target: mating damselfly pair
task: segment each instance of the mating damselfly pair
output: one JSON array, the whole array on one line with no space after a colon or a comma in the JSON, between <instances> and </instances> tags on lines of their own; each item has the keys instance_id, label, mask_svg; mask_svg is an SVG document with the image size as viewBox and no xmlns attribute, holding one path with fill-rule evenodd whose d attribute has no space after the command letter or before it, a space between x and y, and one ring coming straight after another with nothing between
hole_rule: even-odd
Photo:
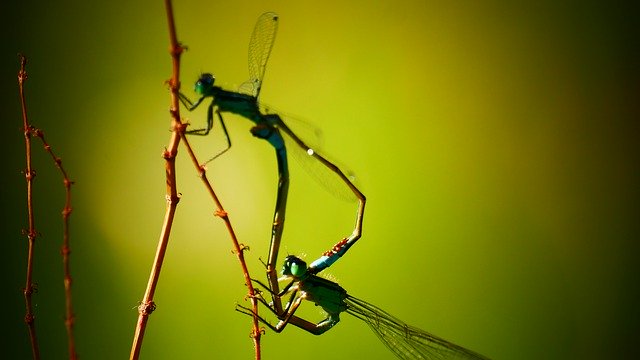
<instances>
[{"instance_id":1,"label":"mating damselfly pair","mask_svg":"<svg viewBox=\"0 0 640 360\"><path fill-rule=\"evenodd\" d=\"M361 237L365 197L340 168L320 154L290 129L280 115L261 111L258 100L267 63L271 53L277 31L279 18L277 14L268 11L259 17L252 34L249 45L249 80L242 84L238 91L229 91L215 85L215 77L209 73L202 74L195 84L195 92L201 97L193 103L181 92L180 99L190 112L195 109L206 99L212 98L207 110L207 127L186 131L193 135L207 135L213 127L215 113L227 140L227 148L213 157L211 161L231 147L231 142L221 113L233 113L254 122L251 132L255 137L265 140L275 149L279 177L268 258L266 263L267 271L267 285L255 279L271 296L270 303L259 294L258 299L279 319L275 326L262 317L258 317L265 325L277 332L282 331L288 323L314 334L322 334L339 322L341 314L346 312L366 322L395 355L403 359L443 359L447 358L486 359L481 355L408 325L379 308L348 294L339 284L316 275L340 258ZM302 151L325 169L355 196L358 202L355 223L352 233L339 242L315 261L308 265L300 258L287 255L282 270L282 278L278 277L276 269L284 225L289 183L287 143L297 151ZM327 318L317 323L306 320L294 314L304 300L308 300L323 308L327 314ZM237 305L237 311L253 316L252 309ZM281 289L278 281L290 281ZM283 307L282 297L289 295L289 299Z\"/></svg>"}]
</instances>

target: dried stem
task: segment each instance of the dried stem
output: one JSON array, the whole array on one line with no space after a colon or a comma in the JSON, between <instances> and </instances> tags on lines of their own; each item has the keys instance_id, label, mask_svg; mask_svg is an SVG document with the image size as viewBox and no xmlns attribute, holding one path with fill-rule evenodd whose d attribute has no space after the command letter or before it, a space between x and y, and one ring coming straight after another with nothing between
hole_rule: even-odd
<instances>
[{"instance_id":1,"label":"dried stem","mask_svg":"<svg viewBox=\"0 0 640 360\"><path fill-rule=\"evenodd\" d=\"M26 67L27 59L21 54L21 66L18 75L18 80L22 112L24 133L26 149L26 168L25 175L27 183L27 197L28 219L29 227L26 233L28 240L28 249L27 266L26 283L23 290L26 308L25 321L27 325L29 333L32 350L33 358L38 359L40 358L35 326L35 318L32 307L32 295L34 291L34 285L32 281L34 252L35 250L35 241L37 236L37 232L35 228L33 206L33 198L32 191L35 172L32 168L31 161L31 128L28 120L26 102L24 95L24 83L27 78Z\"/></svg>"},{"instance_id":2,"label":"dried stem","mask_svg":"<svg viewBox=\"0 0 640 360\"><path fill-rule=\"evenodd\" d=\"M55 165L59 170L63 178L63 182L65 189L65 204L62 211L63 225L63 243L61 247L61 251L63 262L64 281L65 293L65 326L67 330L69 358L73 360L77 359L73 329L74 325L74 316L72 302L72 279L70 271L70 254L71 252L69 238L69 219L72 211L71 200L71 187L73 184L63 166L61 158L57 157L53 151L51 146L46 142L43 131L37 128L31 127L31 133L42 141L45 150L51 157Z\"/></svg>"},{"instance_id":3,"label":"dried stem","mask_svg":"<svg viewBox=\"0 0 640 360\"><path fill-rule=\"evenodd\" d=\"M258 314L258 301L256 297L256 293L244 258L244 251L249 249L248 246L239 243L227 212L224 209L211 184L206 175L206 167L201 165L189 143L184 131L187 126L182 126L180 130L182 139L188 153L203 183L214 202L216 207L214 215L219 217L224 221L232 241L234 249L232 253L236 254L241 266L248 292L247 298L251 299L253 311L253 326L251 332L251 337L254 343L255 359L260 360L261 354L260 339L264 331L260 328ZM180 59L180 53L185 49L179 45L176 33L171 0L165 0L169 24L170 41L171 41L170 49L173 59L173 77L170 82L173 114L175 121L181 124L179 112L179 88L180 84L178 80Z\"/></svg>"},{"instance_id":4,"label":"dried stem","mask_svg":"<svg viewBox=\"0 0 640 360\"><path fill-rule=\"evenodd\" d=\"M169 31L170 43L170 52L173 70L169 85L171 93L171 106L170 111L172 118L172 135L168 146L163 155L166 161L165 168L166 168L167 200L168 204L152 269L144 297L139 307L139 315L130 356L130 359L138 359L149 315L156 309L153 299L166 249L173 220L179 199L177 191L175 171L175 160L179 143L182 139L192 160L197 168L199 175L215 203L217 209L215 215L221 217L225 222L234 246L234 252L239 259L252 302L255 315L259 307L244 258L243 251L248 248L239 243L227 214L224 210L207 177L204 167L200 166L194 153L189 144L185 134L186 125L182 123L179 111L179 89L180 57L185 48L178 42L176 33L171 0L165 0ZM262 331L259 326L257 315L253 319L253 326L251 334L254 344L256 360L260 360L260 338Z\"/></svg>"},{"instance_id":5,"label":"dried stem","mask_svg":"<svg viewBox=\"0 0 640 360\"><path fill-rule=\"evenodd\" d=\"M169 1L165 1L168 17L171 41L170 51L173 62L173 75L169 82L171 91L172 102L170 111L172 118L172 133L169 144L163 155L165 161L167 194L166 192L167 207L155 256L144 297L138 308L139 314L132 347L129 359L138 359L140 354L143 339L149 315L155 310L156 306L153 300L168 242L179 198L177 191L175 168L175 160L184 125L180 122L178 98L177 94L179 87L179 75L180 55L184 50L177 42L175 34L171 5Z\"/></svg>"},{"instance_id":6,"label":"dried stem","mask_svg":"<svg viewBox=\"0 0 640 360\"><path fill-rule=\"evenodd\" d=\"M256 293L245 261L243 251L250 249L246 245L239 243L228 215L214 191L211 184L206 175L206 168L199 163L183 131L183 142L194 164L203 183L213 200L217 208L214 215L219 217L224 221L233 243L234 248L233 253L236 254L241 266L248 292L247 298L251 299L253 311L253 326L251 332L251 337L254 343L255 356L256 360L260 360L261 356L260 338L264 331L260 328L258 316L258 301L256 297Z\"/></svg>"},{"instance_id":7,"label":"dried stem","mask_svg":"<svg viewBox=\"0 0 640 360\"><path fill-rule=\"evenodd\" d=\"M263 332L259 325L258 310L258 302L251 278L244 257L244 250L248 250L248 246L239 243L236 235L228 215L221 203L206 175L206 168L200 164L184 132L186 126L182 126L180 130L182 139L188 153L204 185L215 204L216 208L214 215L219 217L224 221L232 241L234 249L233 252L237 257L240 264L248 291L248 298L251 299L254 314L253 319L253 326L251 332L251 337L254 343L255 359L260 360L261 356L260 338ZM174 111L174 120L182 124L179 119L179 84L178 77L180 54L172 49L184 49L178 44L175 28L171 0L165 0L169 22L169 28L173 62L174 76L170 83L171 88L172 104Z\"/></svg>"},{"instance_id":8,"label":"dried stem","mask_svg":"<svg viewBox=\"0 0 640 360\"><path fill-rule=\"evenodd\" d=\"M35 172L31 166L31 137L35 136L40 139L45 150L51 157L62 176L65 189L65 204L62 212L63 222L63 243L61 249L63 264L65 295L65 326L67 330L69 358L73 360L77 359L73 330L74 322L74 316L72 302L72 293L71 289L72 279L70 272L70 255L69 218L72 211L71 202L71 188L72 182L63 166L61 158L57 157L45 139L43 131L30 124L28 120L24 90L24 83L27 78L26 67L26 59L25 55L21 55L21 66L18 78L23 117L23 124L26 146L27 168L26 172L28 197L29 229L27 233L29 241L29 249L27 269L27 283L24 291L27 308L25 320L28 324L34 360L39 358L39 351L35 333L34 316L31 309L31 298L34 288L32 281L33 257L35 240L37 233L34 225L32 189Z\"/></svg>"}]
</instances>

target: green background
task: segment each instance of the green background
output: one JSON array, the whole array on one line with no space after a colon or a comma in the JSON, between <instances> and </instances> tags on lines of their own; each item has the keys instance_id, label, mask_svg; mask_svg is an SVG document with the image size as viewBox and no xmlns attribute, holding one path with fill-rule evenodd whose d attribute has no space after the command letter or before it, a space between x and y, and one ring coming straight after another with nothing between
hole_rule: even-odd
<instances>
[{"instance_id":1,"label":"green background","mask_svg":"<svg viewBox=\"0 0 640 360\"><path fill-rule=\"evenodd\" d=\"M425 330L496 359L600 359L638 356L638 96L637 11L607 2L459 2L393 1L179 1L174 5L179 39L190 48L183 58L182 80L187 94L201 71L213 72L221 85L232 90L247 78L246 47L255 20L263 11L277 11L282 19L260 99L323 129L323 149L358 174L358 183L368 199L363 239L327 272L350 292ZM171 73L165 12L162 1L107 2L3 0L1 8L2 190L2 353L15 358L30 358L21 289L24 285L26 241L20 230L26 227L23 141L16 81L19 50L29 56L27 92L30 119L45 132L73 178L72 259L78 352L85 359L127 358L137 316L135 309L144 292L165 208L164 162L160 156L169 139L169 94L163 82ZM156 297L158 309L150 319L142 354L144 359L210 358L251 359L250 319L233 311L247 293L226 232L181 146L178 161L178 184L182 197ZM234 146L229 153L209 166L209 173L242 242L252 247L246 258L255 276L259 276L266 255L277 179L272 148L250 136L246 119L226 116ZM44 359L66 358L61 260L59 255L63 188L49 160L35 143L37 247L35 268L37 329ZM351 231L355 205L332 198L292 161L292 184L282 253L307 254L309 262ZM318 338L293 327L263 336L263 358L323 356L330 359L393 358L366 325L344 314L342 323ZM193 142L204 160L224 144L217 127L211 136ZM303 314L315 320L323 318L317 308L307 303ZM204 109L186 116L194 123L204 122Z\"/></svg>"}]
</instances>

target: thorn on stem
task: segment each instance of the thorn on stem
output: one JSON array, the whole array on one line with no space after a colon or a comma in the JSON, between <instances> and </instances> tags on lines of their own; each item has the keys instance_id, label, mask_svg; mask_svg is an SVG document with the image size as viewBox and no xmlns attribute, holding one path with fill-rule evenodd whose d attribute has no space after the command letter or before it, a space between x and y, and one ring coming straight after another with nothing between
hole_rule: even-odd
<instances>
[{"instance_id":1,"label":"thorn on stem","mask_svg":"<svg viewBox=\"0 0 640 360\"><path fill-rule=\"evenodd\" d=\"M170 45L169 52L172 57L179 56L184 50L184 49L179 43L171 46Z\"/></svg>"},{"instance_id":2,"label":"thorn on stem","mask_svg":"<svg viewBox=\"0 0 640 360\"><path fill-rule=\"evenodd\" d=\"M239 243L239 252L238 249L232 249L231 252L232 254L236 254L246 251L244 250L249 251L250 249L250 247L245 245L241 243L240 245Z\"/></svg>"},{"instance_id":3,"label":"thorn on stem","mask_svg":"<svg viewBox=\"0 0 640 360\"><path fill-rule=\"evenodd\" d=\"M150 302L141 302L138 307L138 310L141 315L146 316L150 315L152 312L156 310L156 304L152 301Z\"/></svg>"},{"instance_id":4,"label":"thorn on stem","mask_svg":"<svg viewBox=\"0 0 640 360\"><path fill-rule=\"evenodd\" d=\"M244 300L245 301L248 299L256 299L263 298L262 295L262 291L258 289L254 288L254 292L253 294L249 293L250 294L245 295ZM245 285L246 287L246 284Z\"/></svg>"},{"instance_id":5,"label":"thorn on stem","mask_svg":"<svg viewBox=\"0 0 640 360\"><path fill-rule=\"evenodd\" d=\"M33 180L36 176L36 171L32 169L31 171L24 171L25 177L27 181Z\"/></svg>"},{"instance_id":6,"label":"thorn on stem","mask_svg":"<svg viewBox=\"0 0 640 360\"><path fill-rule=\"evenodd\" d=\"M65 217L65 218L69 216L72 212L72 208L70 207L65 207L62 212L63 217Z\"/></svg>"},{"instance_id":7,"label":"thorn on stem","mask_svg":"<svg viewBox=\"0 0 640 360\"><path fill-rule=\"evenodd\" d=\"M256 339L260 338L260 336L265 334L266 332L264 327L260 327L259 329L252 329L250 336L251 338Z\"/></svg>"},{"instance_id":8,"label":"thorn on stem","mask_svg":"<svg viewBox=\"0 0 640 360\"><path fill-rule=\"evenodd\" d=\"M29 241L34 241L38 235L38 232L34 229L29 230L25 229L22 229L22 235L26 235Z\"/></svg>"},{"instance_id":9,"label":"thorn on stem","mask_svg":"<svg viewBox=\"0 0 640 360\"><path fill-rule=\"evenodd\" d=\"M181 123L177 123L173 126L173 130L176 131L181 134L184 134L188 125L188 123L180 122ZM177 110L171 110L173 116L176 117L177 117Z\"/></svg>"},{"instance_id":10,"label":"thorn on stem","mask_svg":"<svg viewBox=\"0 0 640 360\"><path fill-rule=\"evenodd\" d=\"M179 202L181 194L180 193L176 196L174 197L168 194L164 196L167 203L167 205L177 204Z\"/></svg>"},{"instance_id":11,"label":"thorn on stem","mask_svg":"<svg viewBox=\"0 0 640 360\"><path fill-rule=\"evenodd\" d=\"M25 288L23 288L23 292L25 296L30 296L33 294L38 292L38 288L36 283L32 283L29 287Z\"/></svg>"},{"instance_id":12,"label":"thorn on stem","mask_svg":"<svg viewBox=\"0 0 640 360\"><path fill-rule=\"evenodd\" d=\"M177 46L172 49L173 50L176 52L172 52L172 55L178 55L182 53L183 52L188 50L188 48L187 46L182 44L183 43L178 43Z\"/></svg>"},{"instance_id":13,"label":"thorn on stem","mask_svg":"<svg viewBox=\"0 0 640 360\"><path fill-rule=\"evenodd\" d=\"M27 236L27 237L29 241L33 241L38 236L38 232L34 229L30 230L24 229L22 229L21 234Z\"/></svg>"},{"instance_id":14,"label":"thorn on stem","mask_svg":"<svg viewBox=\"0 0 640 360\"><path fill-rule=\"evenodd\" d=\"M171 158L171 154L166 147L163 151L162 156L165 160L167 160Z\"/></svg>"},{"instance_id":15,"label":"thorn on stem","mask_svg":"<svg viewBox=\"0 0 640 360\"><path fill-rule=\"evenodd\" d=\"M20 56L20 61L21 67L18 74L18 80L21 85L28 77L25 69L27 61L27 59L25 55L21 53L18 53L19 58Z\"/></svg>"},{"instance_id":16,"label":"thorn on stem","mask_svg":"<svg viewBox=\"0 0 640 360\"><path fill-rule=\"evenodd\" d=\"M219 209L218 209L214 212L214 216L222 218L226 218L228 217L228 213L226 211ZM241 246L243 246L242 244Z\"/></svg>"},{"instance_id":17,"label":"thorn on stem","mask_svg":"<svg viewBox=\"0 0 640 360\"><path fill-rule=\"evenodd\" d=\"M65 325L68 327L72 327L74 324L75 320L75 316L74 315L70 315L72 316L68 318L65 320Z\"/></svg>"},{"instance_id":18,"label":"thorn on stem","mask_svg":"<svg viewBox=\"0 0 640 360\"><path fill-rule=\"evenodd\" d=\"M170 78L168 79L167 79L163 81L163 85L167 86L170 91L174 89L173 85L172 87L173 82L172 84L172 79Z\"/></svg>"}]
</instances>

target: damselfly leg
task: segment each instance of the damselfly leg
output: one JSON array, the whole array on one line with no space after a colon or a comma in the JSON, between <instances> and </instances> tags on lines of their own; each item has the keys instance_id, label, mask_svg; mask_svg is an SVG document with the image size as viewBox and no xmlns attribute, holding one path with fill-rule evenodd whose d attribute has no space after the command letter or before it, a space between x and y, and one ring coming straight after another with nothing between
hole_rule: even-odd
<instances>
[{"instance_id":1,"label":"damselfly leg","mask_svg":"<svg viewBox=\"0 0 640 360\"><path fill-rule=\"evenodd\" d=\"M315 275L318 271L312 267L314 263L323 263L322 258L317 260L308 267L304 261L294 256L288 256L285 260L282 271L283 277L290 281L279 294L271 294L278 299L291 292L289 300L281 313L277 311L273 305L268 303L258 295L258 299L276 315L279 321L276 325L272 325L264 317L258 316L261 322L276 332L281 332L289 323L315 335L322 334L330 329L340 321L340 315L345 312L367 323L382 342L400 359L464 359L487 360L484 356L443 339L413 326L407 324L383 310L369 303L347 294L346 290L336 283ZM308 300L321 307L328 314L325 319L316 324L294 315L304 300ZM253 316L253 309L237 305L236 310L242 313ZM268 291L272 291L259 281L254 281Z\"/></svg>"},{"instance_id":2,"label":"damselfly leg","mask_svg":"<svg viewBox=\"0 0 640 360\"><path fill-rule=\"evenodd\" d=\"M242 84L238 92L225 90L215 84L214 76L208 73L202 74L195 84L195 92L201 97L194 103L181 93L180 100L189 111L193 111L207 98L212 98L207 110L207 123L206 128L190 130L186 133L196 135L207 135L213 127L215 113L220 122L227 140L227 147L208 161L213 160L232 146L222 115L223 112L235 114L250 120L256 125L250 130L254 136L270 143L275 149L278 171L278 182L277 195L273 219L268 257L266 263L268 283L274 293L279 293L278 278L276 268L284 226L289 184L289 175L287 153L284 138L292 139L294 151L303 152L310 157L329 173L358 200L358 205L353 232L343 240L349 247L361 237L365 201L365 197L344 173L341 169L321 155L306 143L286 125L280 116L261 111L258 102L267 63L274 43L278 25L278 15L272 12L261 15L256 23L249 45L249 80ZM273 305L278 313L283 311L280 298L273 296ZM328 266L340 256L331 257L331 262L324 266Z\"/></svg>"}]
</instances>

